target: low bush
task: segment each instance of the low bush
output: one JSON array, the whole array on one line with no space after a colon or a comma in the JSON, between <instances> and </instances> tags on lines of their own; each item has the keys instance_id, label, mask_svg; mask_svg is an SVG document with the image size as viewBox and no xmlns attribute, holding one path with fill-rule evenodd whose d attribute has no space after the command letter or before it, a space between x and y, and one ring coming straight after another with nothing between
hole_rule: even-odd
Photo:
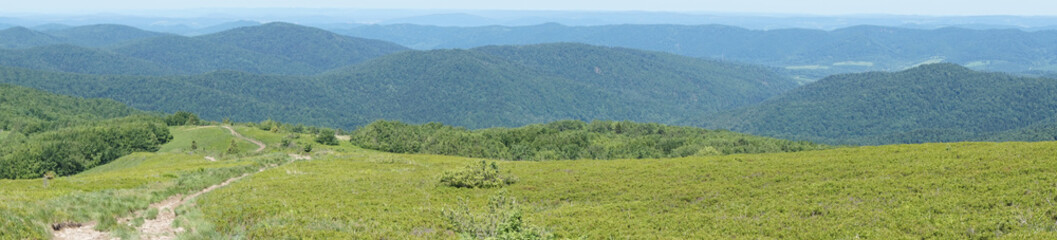
<instances>
[{"instance_id":1,"label":"low bush","mask_svg":"<svg viewBox=\"0 0 1057 240\"><path fill-rule=\"evenodd\" d=\"M467 166L463 169L455 171L451 171L445 172L441 178L440 182L445 185L460 188L492 188L505 186L516 182L516 178L509 174L502 175L495 161L490 163L482 159L479 163L475 163Z\"/></svg>"},{"instance_id":2,"label":"low bush","mask_svg":"<svg viewBox=\"0 0 1057 240\"><path fill-rule=\"evenodd\" d=\"M457 207L444 210L443 214L451 226L453 231L459 234L460 239L519 240L554 239L552 235L543 229L526 224L523 220L521 210L515 198L508 197L505 193L501 192L491 198L487 210L483 213L474 213L466 201L462 201Z\"/></svg>"}]
</instances>

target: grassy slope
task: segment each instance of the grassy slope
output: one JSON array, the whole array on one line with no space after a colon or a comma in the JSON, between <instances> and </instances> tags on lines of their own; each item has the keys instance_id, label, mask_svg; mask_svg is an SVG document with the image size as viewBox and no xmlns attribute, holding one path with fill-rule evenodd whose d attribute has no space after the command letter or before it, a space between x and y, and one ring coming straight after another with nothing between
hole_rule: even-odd
<instances>
[{"instance_id":1,"label":"grassy slope","mask_svg":"<svg viewBox=\"0 0 1057 240\"><path fill-rule=\"evenodd\" d=\"M161 148L169 150L157 153L134 153L109 163L69 177L61 177L50 181L49 187L44 187L41 179L17 180L0 180L0 239L41 239L50 237L49 224L61 222L85 222L117 216L128 215L130 210L145 209L150 203L160 201L173 194L180 194L198 190L246 172L254 172L265 164L272 164L287 157L283 154L268 154L260 156L246 155L257 147L245 141L239 141L244 153L233 159L224 159L212 163L199 154L187 154L190 140L185 139L191 136L208 136L225 139L222 144L225 149L231 138L226 129L216 127L191 130L187 127L176 127L171 129L175 139ZM266 144L273 145L279 142L262 139ZM241 133L249 128L237 128ZM220 133L224 135L213 136Z\"/></svg>"},{"instance_id":2,"label":"grassy slope","mask_svg":"<svg viewBox=\"0 0 1057 240\"><path fill-rule=\"evenodd\" d=\"M509 195L520 198L527 223L545 227L562 237L617 238L681 238L700 239L738 237L751 238L846 239L859 237L881 239L930 237L945 238L984 238L1007 235L1016 238L1057 238L1055 195L1057 141L1037 143L969 143L902 145L850 148L808 152L655 160L500 162L501 169L509 169L522 180L505 188ZM255 238L452 238L441 215L442 209L455 207L460 198L480 208L499 190L472 190L441 187L437 180L443 171L466 165L471 159L429 155L398 155L350 149L336 156L297 162L255 175L198 199L197 205L221 232Z\"/></svg>"},{"instance_id":3,"label":"grassy slope","mask_svg":"<svg viewBox=\"0 0 1057 240\"><path fill-rule=\"evenodd\" d=\"M198 147L196 153L209 155L222 154L226 151L230 144L230 140L235 139L227 129L213 126L204 128L196 127L179 127L171 128L174 139L160 148L159 152L190 152L191 142L195 141ZM249 142L242 140L237 140L240 152L245 153L257 149L257 146ZM240 128L238 131L243 132ZM273 141L278 143L278 140Z\"/></svg>"}]
</instances>

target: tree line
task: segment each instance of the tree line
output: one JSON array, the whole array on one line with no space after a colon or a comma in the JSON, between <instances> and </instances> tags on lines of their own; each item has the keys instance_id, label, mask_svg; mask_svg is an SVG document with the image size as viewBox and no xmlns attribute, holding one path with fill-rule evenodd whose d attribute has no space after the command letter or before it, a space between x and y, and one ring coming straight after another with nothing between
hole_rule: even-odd
<instances>
[{"instance_id":1,"label":"tree line","mask_svg":"<svg viewBox=\"0 0 1057 240\"><path fill-rule=\"evenodd\" d=\"M567 120L514 128L495 128L472 130L435 123L416 125L395 121L375 121L352 132L350 141L354 144L365 148L398 153L418 153L512 160L616 159L660 158L717 155L741 153L789 152L830 148L829 146L803 141L792 141L748 135L722 130L711 130L691 127L671 126L654 123L639 123L624 121L594 121L590 122Z\"/></svg>"}]
</instances>

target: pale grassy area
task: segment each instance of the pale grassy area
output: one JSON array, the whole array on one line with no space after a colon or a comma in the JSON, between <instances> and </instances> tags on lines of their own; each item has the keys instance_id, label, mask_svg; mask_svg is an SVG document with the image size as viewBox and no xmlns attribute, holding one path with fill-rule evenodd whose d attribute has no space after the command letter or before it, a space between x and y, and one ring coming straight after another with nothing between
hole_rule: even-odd
<instances>
[{"instance_id":1,"label":"pale grassy area","mask_svg":"<svg viewBox=\"0 0 1057 240\"><path fill-rule=\"evenodd\" d=\"M254 144L240 139L236 139L227 129L215 126L210 126L206 127L174 127L170 129L174 139L160 148L159 152L191 152L191 144L193 140L198 148L194 152L199 154L216 156L225 153L233 139L235 139L240 152L250 152L258 148Z\"/></svg>"}]
</instances>

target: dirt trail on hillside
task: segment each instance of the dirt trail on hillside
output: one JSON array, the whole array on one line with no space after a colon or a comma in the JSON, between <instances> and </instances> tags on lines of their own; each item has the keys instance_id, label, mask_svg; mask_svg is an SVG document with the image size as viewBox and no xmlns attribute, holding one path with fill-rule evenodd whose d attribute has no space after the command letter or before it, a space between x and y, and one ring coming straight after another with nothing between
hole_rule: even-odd
<instances>
[{"instance_id":1,"label":"dirt trail on hillside","mask_svg":"<svg viewBox=\"0 0 1057 240\"><path fill-rule=\"evenodd\" d=\"M144 217L144 223L136 229L139 233L139 239L148 240L166 240L175 239L177 234L186 231L182 228L173 228L172 225L176 218L175 209L184 204L189 200L222 187L226 186L251 174L246 173L237 177L231 178L219 184L214 185L189 195L174 195L160 202L151 204L147 210L157 209L158 213L155 219L145 219L146 211L137 211L134 216L120 219L119 223L126 224L134 218L139 217ZM112 236L107 232L102 232L94 230L95 222L81 225L76 224L70 227L62 228L53 232L53 239L62 240L68 239L73 240L101 240L120 239ZM229 126L224 126L232 135L260 146L255 152L259 152L265 149L265 145L260 141L242 136ZM312 159L308 156L290 154L291 161ZM258 173L277 166L275 163L259 169Z\"/></svg>"},{"instance_id":2,"label":"dirt trail on hillside","mask_svg":"<svg viewBox=\"0 0 1057 240\"><path fill-rule=\"evenodd\" d=\"M232 127L228 126L222 126L225 128L229 130L232 135L236 137L250 142L258 146L258 149L255 150L255 152L259 152L263 151L266 147L266 145L262 142L255 139L247 138L235 131Z\"/></svg>"}]
</instances>

